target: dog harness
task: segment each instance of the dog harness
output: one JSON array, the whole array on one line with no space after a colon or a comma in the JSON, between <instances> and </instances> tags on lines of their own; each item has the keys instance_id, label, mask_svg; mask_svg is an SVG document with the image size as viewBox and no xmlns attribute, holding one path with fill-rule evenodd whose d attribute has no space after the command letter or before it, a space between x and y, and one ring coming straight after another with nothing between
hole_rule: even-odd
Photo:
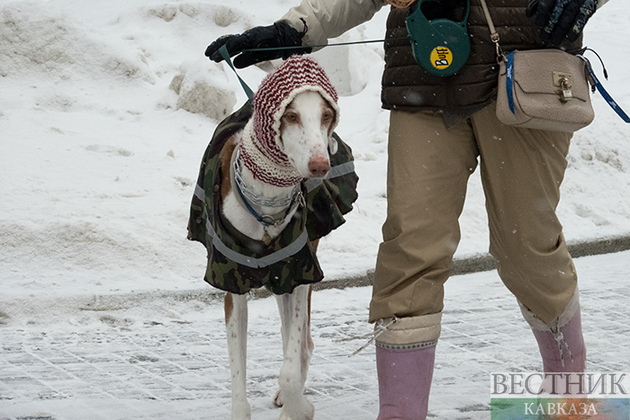
<instances>
[{"instance_id":1,"label":"dog harness","mask_svg":"<svg viewBox=\"0 0 630 420\"><path fill-rule=\"evenodd\" d=\"M339 149L331 158L331 168L326 178L303 180L299 185L305 198L305 207L299 209L286 228L267 245L247 237L236 230L221 214L221 181L224 175L221 169L221 153L227 141L243 129L253 115L252 104L248 101L244 106L219 124L203 157L191 207L188 229L188 239L201 242L208 250L208 262L204 280L213 286L232 293L243 294L253 289L265 286L274 294L290 293L298 285L318 282L323 279L323 273L309 242L324 236L345 222L343 215L349 212L357 198L356 186L358 178L354 171L354 163L351 149L334 133Z\"/></svg>"}]
</instances>

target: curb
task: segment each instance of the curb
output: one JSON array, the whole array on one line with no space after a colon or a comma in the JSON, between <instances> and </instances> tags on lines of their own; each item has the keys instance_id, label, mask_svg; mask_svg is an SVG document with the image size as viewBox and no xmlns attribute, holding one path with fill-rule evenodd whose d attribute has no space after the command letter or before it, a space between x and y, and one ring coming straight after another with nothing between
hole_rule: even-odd
<instances>
[{"instance_id":1,"label":"curb","mask_svg":"<svg viewBox=\"0 0 630 420\"><path fill-rule=\"evenodd\" d=\"M106 311L131 308L142 302L158 301L158 305L163 301L180 302L197 301L208 304L218 303L223 300L224 292L210 287L200 289L179 291L159 291L92 296L69 296L55 299L55 306L78 308L85 311ZM607 239L579 242L568 245L569 251L573 258L596 255L615 253L630 250L630 236L624 236ZM480 254L475 256L454 260L451 276L494 270L497 266L494 258L487 254ZM374 278L374 270L368 270L365 274L349 277L324 281L314 284L314 290L340 289L371 286ZM15 301L3 303L9 313L14 311L21 312L33 300L29 299L25 301ZM271 296L270 292L262 288L250 292L251 298L263 298ZM0 325L4 317L12 317L0 310Z\"/></svg>"},{"instance_id":2,"label":"curb","mask_svg":"<svg viewBox=\"0 0 630 420\"><path fill-rule=\"evenodd\" d=\"M579 242L568 244L568 248L569 252L573 258L614 253L630 250L630 236L624 236L614 238ZM478 272L489 271L495 270L497 267L495 259L489 254L480 254L475 256L458 259L454 259L451 276L467 274ZM357 287L372 286L374 277L374 270L368 270L366 274L350 277L319 282L313 285L313 290L342 289L350 287ZM271 296L271 293L265 289L259 289L250 292L251 296L255 298L262 298Z\"/></svg>"}]
</instances>

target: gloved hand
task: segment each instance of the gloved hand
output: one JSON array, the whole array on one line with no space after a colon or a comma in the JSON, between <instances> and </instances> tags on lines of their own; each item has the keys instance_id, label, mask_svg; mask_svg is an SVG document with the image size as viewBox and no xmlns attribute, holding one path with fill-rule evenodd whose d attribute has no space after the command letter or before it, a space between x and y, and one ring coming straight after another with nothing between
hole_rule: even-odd
<instances>
[{"instance_id":1,"label":"gloved hand","mask_svg":"<svg viewBox=\"0 0 630 420\"><path fill-rule=\"evenodd\" d=\"M239 35L226 35L219 38L212 43L205 51L205 55L215 62L219 62L223 60L219 51L222 46L225 45L231 58L240 53L240 55L234 59L234 65L238 68L243 68L259 62L279 58L285 59L294 54L302 54L311 52L312 48L302 48L301 43L307 29L305 24L304 32L299 32L288 24L284 22L277 22L270 26L260 27L255 27ZM261 48L288 47L296 46L297 48L291 49L267 50L258 52L242 50Z\"/></svg>"},{"instance_id":2,"label":"gloved hand","mask_svg":"<svg viewBox=\"0 0 630 420\"><path fill-rule=\"evenodd\" d=\"M526 12L528 17L533 18L535 24L541 28L541 40L546 44L557 46L561 44L565 37L570 41L575 41L579 36L588 20L594 13L597 8L598 0L530 0Z\"/></svg>"}]
</instances>

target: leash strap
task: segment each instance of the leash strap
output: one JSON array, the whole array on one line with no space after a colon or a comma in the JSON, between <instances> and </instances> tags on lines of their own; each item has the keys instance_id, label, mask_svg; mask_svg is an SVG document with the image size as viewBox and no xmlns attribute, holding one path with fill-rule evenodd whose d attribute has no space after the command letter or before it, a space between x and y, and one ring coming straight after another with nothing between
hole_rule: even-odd
<instances>
[{"instance_id":1,"label":"leash strap","mask_svg":"<svg viewBox=\"0 0 630 420\"><path fill-rule=\"evenodd\" d=\"M630 118L606 90L602 84L596 76L592 68L590 61L581 55L576 55L579 57L585 62L590 77L593 82L595 87L606 101L611 108L617 113L624 122L630 123Z\"/></svg>"},{"instance_id":2,"label":"leash strap","mask_svg":"<svg viewBox=\"0 0 630 420\"><path fill-rule=\"evenodd\" d=\"M248 97L251 102L254 98L254 94L251 88L247 84L239 75L234 66L230 58L229 54L225 45L220 47L219 51L221 55L226 62L236 75L240 83Z\"/></svg>"},{"instance_id":3,"label":"leash strap","mask_svg":"<svg viewBox=\"0 0 630 420\"><path fill-rule=\"evenodd\" d=\"M506 64L506 89L509 107L510 111L515 115L515 110L513 92L513 84L514 62L514 50L507 55Z\"/></svg>"},{"instance_id":4,"label":"leash strap","mask_svg":"<svg viewBox=\"0 0 630 420\"><path fill-rule=\"evenodd\" d=\"M273 51L280 50L294 50L298 49L319 48L323 48L331 46L341 46L361 44L377 43L381 43L391 41L399 41L410 40L406 37L404 38L394 38L375 40L351 41L345 42L324 44L296 46L274 47L265 47L245 49L241 51L246 52Z\"/></svg>"},{"instance_id":5,"label":"leash strap","mask_svg":"<svg viewBox=\"0 0 630 420\"><path fill-rule=\"evenodd\" d=\"M239 75L231 60L225 44L220 47L219 51L222 57L232 70L233 70L250 101L252 101L255 93ZM302 48L323 48L329 46L338 46L359 44L376 43L400 40L408 40L408 38L392 38L385 40L374 40L358 41L338 43L322 45L303 46ZM245 49L241 51L245 52L268 51L276 50L296 49L295 45L287 47L277 47L259 48Z\"/></svg>"}]
</instances>

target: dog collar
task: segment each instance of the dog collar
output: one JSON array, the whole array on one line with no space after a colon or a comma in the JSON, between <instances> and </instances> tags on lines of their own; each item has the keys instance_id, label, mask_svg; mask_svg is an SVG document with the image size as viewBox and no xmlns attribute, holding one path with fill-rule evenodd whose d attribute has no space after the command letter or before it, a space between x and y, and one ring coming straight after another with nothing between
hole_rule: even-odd
<instances>
[{"instance_id":1,"label":"dog collar","mask_svg":"<svg viewBox=\"0 0 630 420\"><path fill-rule=\"evenodd\" d=\"M231 168L231 174L234 181L234 185L244 206L256 219L260 223L267 227L282 225L290 213L300 205L305 206L305 201L302 193L299 184L295 184L292 192L289 197L277 199L265 199L255 194L252 190L245 182L242 176L242 168L240 162L240 152L238 148L234 152ZM262 207L282 208L282 210L274 214L262 214ZM254 207L259 207L257 212Z\"/></svg>"}]
</instances>

